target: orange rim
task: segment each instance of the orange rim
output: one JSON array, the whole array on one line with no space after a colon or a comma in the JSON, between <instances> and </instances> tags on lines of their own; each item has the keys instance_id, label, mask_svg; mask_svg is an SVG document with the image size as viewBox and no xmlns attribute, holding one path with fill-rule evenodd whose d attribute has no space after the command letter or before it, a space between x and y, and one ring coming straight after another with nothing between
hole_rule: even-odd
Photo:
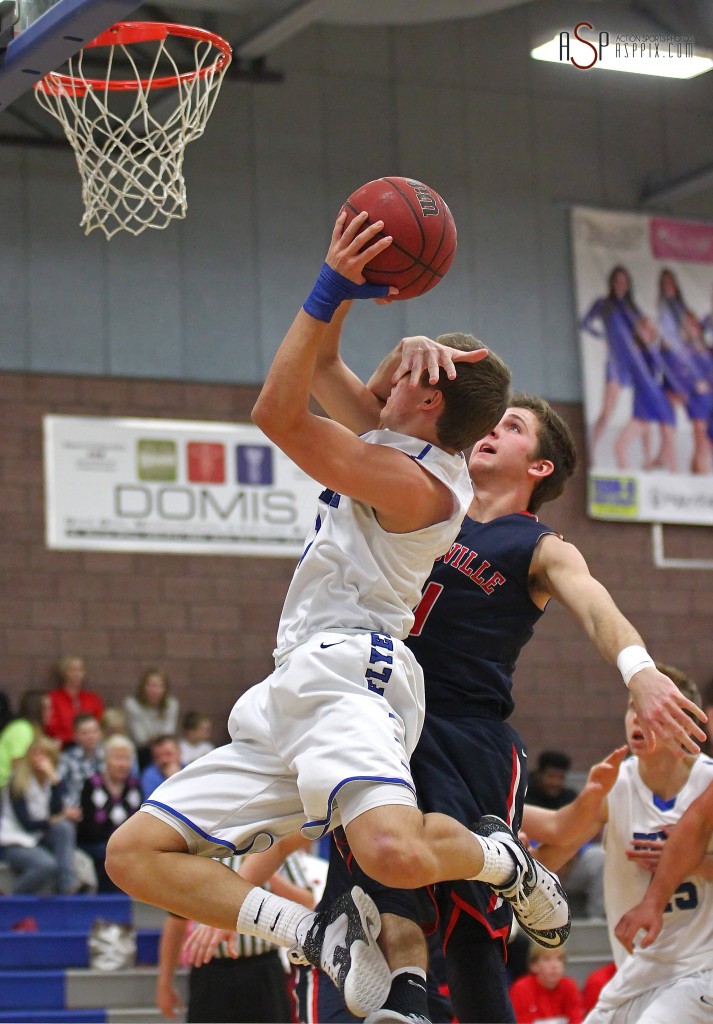
<instances>
[{"instance_id":1,"label":"orange rim","mask_svg":"<svg viewBox=\"0 0 713 1024\"><path fill-rule=\"evenodd\" d=\"M219 35L197 27L157 22L118 22L90 42L84 45L84 49L123 45L162 40L171 35L210 43L219 51L216 60L204 67L180 74L150 79L81 79L58 72L52 72L33 86L37 90L51 94L66 92L81 96L89 90L130 91L176 87L181 83L204 78L216 72L221 72L229 65L232 55L232 49L229 43Z\"/></svg>"}]
</instances>

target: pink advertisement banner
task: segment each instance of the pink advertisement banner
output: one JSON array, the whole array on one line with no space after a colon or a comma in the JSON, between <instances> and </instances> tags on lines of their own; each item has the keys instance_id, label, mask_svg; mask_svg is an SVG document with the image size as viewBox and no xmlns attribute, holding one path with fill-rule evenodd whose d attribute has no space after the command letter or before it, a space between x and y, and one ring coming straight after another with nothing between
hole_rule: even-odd
<instances>
[{"instance_id":1,"label":"pink advertisement banner","mask_svg":"<svg viewBox=\"0 0 713 1024\"><path fill-rule=\"evenodd\" d=\"M713 224L576 207L572 212L572 237L588 455L588 512L594 518L707 525L713 522Z\"/></svg>"}]
</instances>

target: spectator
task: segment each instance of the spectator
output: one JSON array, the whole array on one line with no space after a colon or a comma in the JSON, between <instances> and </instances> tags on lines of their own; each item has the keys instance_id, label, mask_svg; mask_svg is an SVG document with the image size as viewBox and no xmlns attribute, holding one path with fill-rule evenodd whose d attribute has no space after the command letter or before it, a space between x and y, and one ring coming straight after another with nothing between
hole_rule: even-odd
<instances>
[{"instance_id":1,"label":"spectator","mask_svg":"<svg viewBox=\"0 0 713 1024\"><path fill-rule=\"evenodd\" d=\"M104 765L104 758L101 728L96 718L90 714L80 714L75 717L74 732L74 745L62 752L59 763L59 771L64 784L64 796L65 806L79 807L83 785L87 778L101 771Z\"/></svg>"},{"instance_id":2,"label":"spectator","mask_svg":"<svg viewBox=\"0 0 713 1024\"><path fill-rule=\"evenodd\" d=\"M179 745L181 761L184 765L196 760L213 749L215 745L211 742L212 721L210 716L202 712L193 710L188 712L183 716L182 725L182 738Z\"/></svg>"},{"instance_id":3,"label":"spectator","mask_svg":"<svg viewBox=\"0 0 713 1024\"><path fill-rule=\"evenodd\" d=\"M139 767L143 770L151 761L151 742L158 736L176 734L178 727L179 704L176 698L170 694L169 680L165 670L153 667L145 672L139 682L134 696L127 697L123 704L128 726L128 734L137 747Z\"/></svg>"},{"instance_id":4,"label":"spectator","mask_svg":"<svg viewBox=\"0 0 713 1024\"><path fill-rule=\"evenodd\" d=\"M81 713L93 714L97 721L101 719L104 709L102 700L97 694L84 688L87 673L84 660L76 655L69 655L62 658L58 664L57 669L59 684L50 694L52 705L52 714L46 731L49 735L58 739L63 747L70 745L73 739L74 721L76 716Z\"/></svg>"},{"instance_id":5,"label":"spectator","mask_svg":"<svg viewBox=\"0 0 713 1024\"><path fill-rule=\"evenodd\" d=\"M76 847L75 822L78 812L63 807L63 786L57 771L59 753L56 743L44 736L38 736L31 744L26 754L16 765L9 785L3 790L2 813L0 820L0 843L3 858L19 876L12 893L35 893L47 887L64 894L75 892L76 882L73 862Z\"/></svg>"},{"instance_id":6,"label":"spectator","mask_svg":"<svg viewBox=\"0 0 713 1024\"><path fill-rule=\"evenodd\" d=\"M141 785L145 799L149 798L151 794L164 780L177 773L183 766L181 762L178 740L174 735L162 735L155 738L151 744L151 751L152 763L141 773Z\"/></svg>"},{"instance_id":7,"label":"spectator","mask_svg":"<svg viewBox=\"0 0 713 1024\"><path fill-rule=\"evenodd\" d=\"M616 971L616 967L615 962L611 961L592 971L587 977L582 989L584 1011L586 1015L593 1009L599 999L599 995L602 989L611 979Z\"/></svg>"},{"instance_id":8,"label":"spectator","mask_svg":"<svg viewBox=\"0 0 713 1024\"><path fill-rule=\"evenodd\" d=\"M560 871L560 879L569 897L578 895L584 898L584 914L590 918L605 918L603 882L604 854L601 842L594 841L584 845ZM576 791L566 786L566 775L571 766L571 759L565 752L549 750L540 754L536 771L530 781L525 798L526 804L557 810L572 802L576 796Z\"/></svg>"},{"instance_id":9,"label":"spectator","mask_svg":"<svg viewBox=\"0 0 713 1024\"><path fill-rule=\"evenodd\" d=\"M80 846L92 859L96 868L99 892L114 892L118 891L107 875L104 866L106 846L111 834L129 817L138 810L142 801L142 793L139 781L131 772L135 757L135 747L128 737L116 735L108 739L104 746L105 768L85 780L81 794L81 806L82 816L78 826L78 839Z\"/></svg>"},{"instance_id":10,"label":"spectator","mask_svg":"<svg viewBox=\"0 0 713 1024\"><path fill-rule=\"evenodd\" d=\"M103 735L105 740L114 735L128 736L128 726L124 712L120 708L114 707L106 707L100 723Z\"/></svg>"},{"instance_id":11,"label":"spectator","mask_svg":"<svg viewBox=\"0 0 713 1024\"><path fill-rule=\"evenodd\" d=\"M571 767L571 759L566 753L555 750L542 751L539 757L536 771L531 775L525 799L527 803L556 811L576 798L576 791L566 786L566 775Z\"/></svg>"},{"instance_id":12,"label":"spectator","mask_svg":"<svg viewBox=\"0 0 713 1024\"><path fill-rule=\"evenodd\" d=\"M0 789L6 785L10 778L14 763L25 756L34 739L43 733L49 722L51 711L51 702L49 694L46 690L29 690L24 693L21 699L18 717L8 724L0 734Z\"/></svg>"},{"instance_id":13,"label":"spectator","mask_svg":"<svg viewBox=\"0 0 713 1024\"><path fill-rule=\"evenodd\" d=\"M572 978L565 976L566 955L563 946L556 949L546 949L532 943L528 957L529 973L517 979L509 990L517 1024L536 1024L547 1021L571 1024L581 1024L584 1016L582 998L576 983Z\"/></svg>"}]
</instances>

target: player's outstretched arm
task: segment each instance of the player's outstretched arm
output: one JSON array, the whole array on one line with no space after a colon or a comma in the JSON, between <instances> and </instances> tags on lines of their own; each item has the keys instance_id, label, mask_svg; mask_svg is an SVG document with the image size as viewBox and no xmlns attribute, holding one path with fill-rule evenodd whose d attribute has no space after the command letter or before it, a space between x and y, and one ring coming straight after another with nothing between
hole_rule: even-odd
<instances>
[{"instance_id":1,"label":"player's outstretched arm","mask_svg":"<svg viewBox=\"0 0 713 1024\"><path fill-rule=\"evenodd\" d=\"M456 362L477 362L486 357L489 350L484 347L467 350L456 349L424 336L411 336L401 340L381 362L368 382L367 387L383 404L388 397L392 387L403 376L410 375L410 385L415 387L420 383L423 372L427 370L430 384L438 384L441 368L445 369L449 379L454 379L457 374Z\"/></svg>"},{"instance_id":2,"label":"player's outstretched arm","mask_svg":"<svg viewBox=\"0 0 713 1024\"><path fill-rule=\"evenodd\" d=\"M383 529L407 532L446 519L451 512L453 499L448 489L402 452L379 445L369 445L340 424L310 412L309 403L319 349L327 336L331 319L343 299L385 293L388 288L359 283L364 265L391 243L389 237L374 240L383 227L381 220L364 227L364 215L357 216L342 230L344 217L340 214L333 232L329 265L325 264L314 290L294 320L276 354L252 413L253 421L304 471L324 486L357 499L376 508ZM441 411L442 393L436 388L425 397L418 412L434 423Z\"/></svg>"},{"instance_id":3,"label":"player's outstretched arm","mask_svg":"<svg viewBox=\"0 0 713 1024\"><path fill-rule=\"evenodd\" d=\"M351 306L352 301L344 301L337 309L319 346L312 386L312 394L322 408L332 419L358 434L378 428L381 409L384 404L344 362L340 352L340 342L342 327Z\"/></svg>"},{"instance_id":4,"label":"player's outstretched arm","mask_svg":"<svg viewBox=\"0 0 713 1024\"><path fill-rule=\"evenodd\" d=\"M645 948L653 942L661 930L664 908L684 878L699 873L706 863L706 852L713 830L713 782L705 792L698 797L683 814L667 839L657 867L643 900L623 916L616 926L615 932L617 939L632 953L635 938L640 931L645 931L640 945Z\"/></svg>"},{"instance_id":5,"label":"player's outstretched arm","mask_svg":"<svg viewBox=\"0 0 713 1024\"><path fill-rule=\"evenodd\" d=\"M578 847L590 840L608 820L607 796L611 790L618 776L620 766L628 753L628 747L618 747L590 769L586 783L573 801L556 811L525 804L523 812L523 828L529 838L539 843L560 847Z\"/></svg>"},{"instance_id":6,"label":"player's outstretched arm","mask_svg":"<svg viewBox=\"0 0 713 1024\"><path fill-rule=\"evenodd\" d=\"M656 741L662 741L679 757L700 752L698 744L706 739L706 734L686 712L693 714L703 723L707 717L694 703L684 696L669 677L658 671L643 645L642 637L619 610L607 590L591 575L583 557L577 548L554 535L544 536L536 549L531 568L533 598L552 597L565 607L579 623L604 659L619 668L632 696L634 708L650 750Z\"/></svg>"},{"instance_id":7,"label":"player's outstretched arm","mask_svg":"<svg viewBox=\"0 0 713 1024\"><path fill-rule=\"evenodd\" d=\"M465 351L446 346L425 336L415 336L402 339L381 362L366 385L349 368L341 358L339 347L341 329L352 302L343 302L334 315L328 330L319 347L312 389L312 394L331 418L360 434L378 426L380 413L393 387L403 375L410 375L410 384L415 387L420 383L423 372L428 369L429 383L437 385L441 367L451 380L456 377L458 362L478 362L487 356L488 350L484 347Z\"/></svg>"}]
</instances>

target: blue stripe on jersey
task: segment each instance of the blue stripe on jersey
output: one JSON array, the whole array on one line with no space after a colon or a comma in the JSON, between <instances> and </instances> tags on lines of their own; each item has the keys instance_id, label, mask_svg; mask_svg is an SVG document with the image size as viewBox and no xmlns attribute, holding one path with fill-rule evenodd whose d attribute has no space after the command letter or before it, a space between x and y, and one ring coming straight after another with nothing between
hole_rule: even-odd
<instances>
[{"instance_id":1,"label":"blue stripe on jersey","mask_svg":"<svg viewBox=\"0 0 713 1024\"><path fill-rule=\"evenodd\" d=\"M413 457L416 461L424 459L433 446L429 443L424 447L420 453Z\"/></svg>"},{"instance_id":2,"label":"blue stripe on jersey","mask_svg":"<svg viewBox=\"0 0 713 1024\"><path fill-rule=\"evenodd\" d=\"M653 802L657 809L661 811L670 811L676 805L676 796L668 800L662 798L654 793L653 795Z\"/></svg>"},{"instance_id":3,"label":"blue stripe on jersey","mask_svg":"<svg viewBox=\"0 0 713 1024\"><path fill-rule=\"evenodd\" d=\"M399 785L409 789L415 795L415 790L412 784L403 779L392 777L368 776L353 776L342 779L332 791L328 799L328 816L324 819L318 819L306 822L301 828L302 830L321 827L322 831L319 838L329 830L334 805L339 790L347 783L359 781Z\"/></svg>"},{"instance_id":4,"label":"blue stripe on jersey","mask_svg":"<svg viewBox=\"0 0 713 1024\"><path fill-rule=\"evenodd\" d=\"M243 855L250 851L254 845L257 836L253 837L250 843L244 849L239 849L228 841L217 838L204 831L190 819L173 808L158 801L149 799L143 802L146 804L155 806L170 814L180 820L204 839L230 850L232 854ZM272 846L275 840L274 836L266 832L259 833L268 837L270 841L269 846Z\"/></svg>"}]
</instances>

